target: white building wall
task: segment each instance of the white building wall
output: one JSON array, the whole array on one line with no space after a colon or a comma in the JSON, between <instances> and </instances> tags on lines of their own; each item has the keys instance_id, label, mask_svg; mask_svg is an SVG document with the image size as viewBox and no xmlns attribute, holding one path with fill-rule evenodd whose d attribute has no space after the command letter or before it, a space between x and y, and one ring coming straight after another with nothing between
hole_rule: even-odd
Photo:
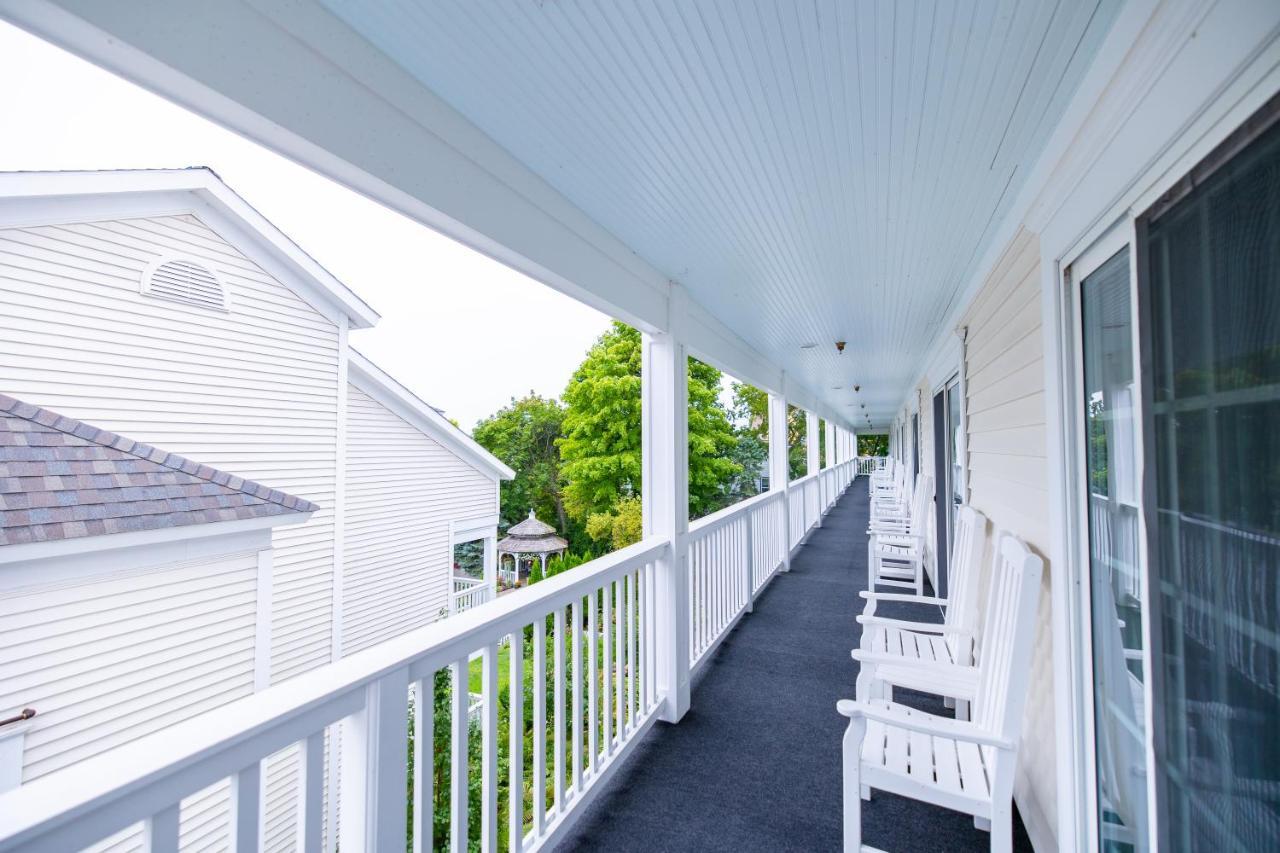
<instances>
[{"instance_id":1,"label":"white building wall","mask_svg":"<svg viewBox=\"0 0 1280 853\"><path fill-rule=\"evenodd\" d=\"M66 577L55 559L39 565L49 581L4 589L0 603L0 709L31 707L38 711L25 743L23 777L24 783L254 692L258 552L253 549L226 555ZM223 839L227 817L226 784L220 784L183 801L182 840L185 848L194 849ZM130 829L99 849L141 850L140 833Z\"/></svg>"},{"instance_id":2,"label":"white building wall","mask_svg":"<svg viewBox=\"0 0 1280 853\"><path fill-rule=\"evenodd\" d=\"M1042 556L1047 556L1049 542L1043 341L1040 304L1039 243L1035 235L1021 230L1013 239L965 313L962 323L968 327L966 355L967 466L970 503L989 517L993 530L1007 530L1023 539ZM1015 792L1020 811L1037 849L1046 849L1057 835L1056 770L1050 575L1055 567L1046 563ZM982 571L990 573L990 545Z\"/></svg>"},{"instance_id":3,"label":"white building wall","mask_svg":"<svg viewBox=\"0 0 1280 853\"><path fill-rule=\"evenodd\" d=\"M336 452L338 332L333 324L284 285L269 276L192 215L181 215L0 230L0 391L310 500L320 507L308 523L276 532L275 548L272 681L278 681L329 661ZM226 313L140 295L140 278L147 265L161 255L180 255L204 262L224 279L231 308Z\"/></svg>"},{"instance_id":4,"label":"white building wall","mask_svg":"<svg viewBox=\"0 0 1280 853\"><path fill-rule=\"evenodd\" d=\"M496 482L354 386L349 386L348 408L342 647L344 655L429 623L448 611L452 569L450 522L498 514Z\"/></svg>"}]
</instances>

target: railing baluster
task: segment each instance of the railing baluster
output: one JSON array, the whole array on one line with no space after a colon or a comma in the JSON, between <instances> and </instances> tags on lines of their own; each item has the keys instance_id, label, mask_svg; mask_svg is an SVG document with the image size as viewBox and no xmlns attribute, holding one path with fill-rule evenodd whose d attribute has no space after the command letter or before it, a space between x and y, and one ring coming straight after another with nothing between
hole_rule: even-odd
<instances>
[{"instance_id":1,"label":"railing baluster","mask_svg":"<svg viewBox=\"0 0 1280 853\"><path fill-rule=\"evenodd\" d=\"M429 853L433 849L434 779L434 697L435 675L431 673L413 683L415 712L414 725L414 780L413 827L414 853Z\"/></svg>"},{"instance_id":2,"label":"railing baluster","mask_svg":"<svg viewBox=\"0 0 1280 853\"><path fill-rule=\"evenodd\" d=\"M612 737L612 613L611 584L606 583L601 591L603 604L601 632L603 636L602 685L602 754L611 755L613 751Z\"/></svg>"},{"instance_id":3,"label":"railing baluster","mask_svg":"<svg viewBox=\"0 0 1280 853\"><path fill-rule=\"evenodd\" d=\"M582 635L583 600L579 597L574 600L570 611L571 625L570 639L571 643L570 661L572 680L571 688L572 758L572 782L575 799L581 796L583 780L582 727L582 651L581 647Z\"/></svg>"},{"instance_id":4,"label":"railing baluster","mask_svg":"<svg viewBox=\"0 0 1280 853\"><path fill-rule=\"evenodd\" d=\"M644 619L646 643L646 683L647 708L651 709L657 702L657 663L656 652L657 646L655 604L657 594L656 585L656 565L648 562L645 566L646 584L646 611Z\"/></svg>"},{"instance_id":5,"label":"railing baluster","mask_svg":"<svg viewBox=\"0 0 1280 853\"><path fill-rule=\"evenodd\" d=\"M144 822L144 853L178 853L179 847L180 803L174 803L162 809Z\"/></svg>"},{"instance_id":6,"label":"railing baluster","mask_svg":"<svg viewBox=\"0 0 1280 853\"><path fill-rule=\"evenodd\" d=\"M598 718L599 714L597 681L598 677L598 655L597 646L599 638L597 627L598 590L593 590L588 594L587 621L587 660L588 750L589 772L594 778L599 764L598 745Z\"/></svg>"},{"instance_id":7,"label":"railing baluster","mask_svg":"<svg viewBox=\"0 0 1280 853\"><path fill-rule=\"evenodd\" d=\"M511 853L520 853L523 847L523 807L524 785L523 740L523 675L524 635L522 627L509 635L509 665L510 669L509 688L509 814L509 845Z\"/></svg>"},{"instance_id":8,"label":"railing baluster","mask_svg":"<svg viewBox=\"0 0 1280 853\"><path fill-rule=\"evenodd\" d=\"M252 853L259 849L260 831L260 807L261 767L258 761L231 776L230 797L230 842L229 849L234 853Z\"/></svg>"},{"instance_id":9,"label":"railing baluster","mask_svg":"<svg viewBox=\"0 0 1280 853\"><path fill-rule=\"evenodd\" d=\"M615 600L615 615L616 653L615 659L616 675L615 687L616 693L616 735L620 747L626 732L626 718L624 702L624 678L625 649L623 633L624 610L623 599L623 580L620 576L615 584L614 590Z\"/></svg>"},{"instance_id":10,"label":"railing baluster","mask_svg":"<svg viewBox=\"0 0 1280 853\"><path fill-rule=\"evenodd\" d=\"M637 718L636 700L636 680L637 676L635 631L636 627L635 607L636 589L636 575L630 571L626 574L627 590L627 611L628 665L627 700L628 710L633 726Z\"/></svg>"},{"instance_id":11,"label":"railing baluster","mask_svg":"<svg viewBox=\"0 0 1280 853\"><path fill-rule=\"evenodd\" d=\"M564 788L565 770L564 766L565 744L565 686L564 682L565 666L565 612L563 607L557 607L553 614L554 643L553 656L553 682L554 694L553 699L554 719L553 754L553 812L560 815L564 808Z\"/></svg>"},{"instance_id":12,"label":"railing baluster","mask_svg":"<svg viewBox=\"0 0 1280 853\"><path fill-rule=\"evenodd\" d=\"M468 795L469 749L468 737L469 681L469 660L465 656L451 665L451 786L450 796L451 816L451 853L465 853L468 848L469 799Z\"/></svg>"},{"instance_id":13,"label":"railing baluster","mask_svg":"<svg viewBox=\"0 0 1280 853\"><path fill-rule=\"evenodd\" d=\"M540 617L534 621L533 644L533 675L534 721L533 778L532 817L535 837L541 837L545 827L546 809L546 698L545 657L546 637L545 618Z\"/></svg>"},{"instance_id":14,"label":"railing baluster","mask_svg":"<svg viewBox=\"0 0 1280 853\"><path fill-rule=\"evenodd\" d=\"M299 744L298 769L298 790L296 816L296 832L295 847L301 853L320 853L323 845L323 808L324 786L325 734L323 729L310 735Z\"/></svg>"},{"instance_id":15,"label":"railing baluster","mask_svg":"<svg viewBox=\"0 0 1280 853\"><path fill-rule=\"evenodd\" d=\"M498 828L498 686L499 677L498 645L491 642L484 647L482 654L482 747L481 850L494 852L497 848Z\"/></svg>"}]
</instances>

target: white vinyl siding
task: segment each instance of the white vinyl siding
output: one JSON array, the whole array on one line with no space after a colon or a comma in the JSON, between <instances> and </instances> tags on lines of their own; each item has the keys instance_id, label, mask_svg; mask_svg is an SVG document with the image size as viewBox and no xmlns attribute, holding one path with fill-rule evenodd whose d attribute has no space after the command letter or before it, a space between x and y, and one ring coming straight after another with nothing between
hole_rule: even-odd
<instances>
[{"instance_id":1,"label":"white vinyl siding","mask_svg":"<svg viewBox=\"0 0 1280 853\"><path fill-rule=\"evenodd\" d=\"M988 516L994 529L1006 529L1024 540L1041 556L1047 555L1049 539L1042 324L1040 311L1039 242L1035 235L1022 230L1013 238L966 313L963 323L968 326L966 355L967 397L967 463L970 504ZM1056 765L1050 583L1051 566L1046 563L1015 792L1021 812L1035 842L1056 833ZM989 561L984 561L984 575L989 569Z\"/></svg>"},{"instance_id":2,"label":"white vinyl siding","mask_svg":"<svg viewBox=\"0 0 1280 853\"><path fill-rule=\"evenodd\" d=\"M349 654L437 619L442 611L447 612L452 562L450 522L497 514L495 481L354 386L349 387L348 407L343 619L343 653Z\"/></svg>"},{"instance_id":3,"label":"white vinyl siding","mask_svg":"<svg viewBox=\"0 0 1280 853\"><path fill-rule=\"evenodd\" d=\"M0 599L0 708L34 707L38 713L24 745L24 783L252 693L253 685L258 554L249 552L8 590ZM182 827L184 848L223 841L227 819L224 783L183 801ZM139 833L129 830L101 849L140 850Z\"/></svg>"},{"instance_id":4,"label":"white vinyl siding","mask_svg":"<svg viewBox=\"0 0 1280 853\"><path fill-rule=\"evenodd\" d=\"M321 507L307 524L282 528L275 535L272 681L277 681L329 662L339 341L337 327L283 284L271 277L191 215L0 229L0 391L313 501ZM227 288L230 311L218 311L150 297L140 292L141 275L159 257L186 257L214 269Z\"/></svg>"}]
</instances>

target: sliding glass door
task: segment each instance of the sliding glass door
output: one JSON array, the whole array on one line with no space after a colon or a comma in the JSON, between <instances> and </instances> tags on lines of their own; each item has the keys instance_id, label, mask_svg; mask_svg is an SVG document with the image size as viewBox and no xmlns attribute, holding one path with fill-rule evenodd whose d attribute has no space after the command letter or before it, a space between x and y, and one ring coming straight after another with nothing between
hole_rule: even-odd
<instances>
[{"instance_id":1,"label":"sliding glass door","mask_svg":"<svg viewBox=\"0 0 1280 853\"><path fill-rule=\"evenodd\" d=\"M1152 368L1145 394L1151 435L1145 461L1150 478L1146 509L1149 540L1155 719L1154 745L1160 848L1200 851L1280 850L1280 122L1259 133L1257 118L1194 171L1175 192L1140 221L1145 340Z\"/></svg>"},{"instance_id":2,"label":"sliding glass door","mask_svg":"<svg viewBox=\"0 0 1280 853\"><path fill-rule=\"evenodd\" d=\"M1083 560L1087 573L1082 605L1090 719L1093 843L1102 851L1280 851L1280 120L1280 105L1269 115L1255 116L1130 226L1121 226L1070 265L1079 329L1078 395Z\"/></svg>"}]
</instances>

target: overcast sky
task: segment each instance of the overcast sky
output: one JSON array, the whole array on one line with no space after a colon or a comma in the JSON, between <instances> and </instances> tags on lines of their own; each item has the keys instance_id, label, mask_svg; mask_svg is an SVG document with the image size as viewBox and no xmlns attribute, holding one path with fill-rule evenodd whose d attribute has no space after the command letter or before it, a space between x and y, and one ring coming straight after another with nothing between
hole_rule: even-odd
<instances>
[{"instance_id":1,"label":"overcast sky","mask_svg":"<svg viewBox=\"0 0 1280 853\"><path fill-rule=\"evenodd\" d=\"M476 421L528 391L558 397L590 344L607 326L608 317L348 190L191 113L6 24L0 25L0 170L64 170L211 166L229 186L383 315L376 328L352 333L352 344L420 396L470 430Z\"/></svg>"}]
</instances>

